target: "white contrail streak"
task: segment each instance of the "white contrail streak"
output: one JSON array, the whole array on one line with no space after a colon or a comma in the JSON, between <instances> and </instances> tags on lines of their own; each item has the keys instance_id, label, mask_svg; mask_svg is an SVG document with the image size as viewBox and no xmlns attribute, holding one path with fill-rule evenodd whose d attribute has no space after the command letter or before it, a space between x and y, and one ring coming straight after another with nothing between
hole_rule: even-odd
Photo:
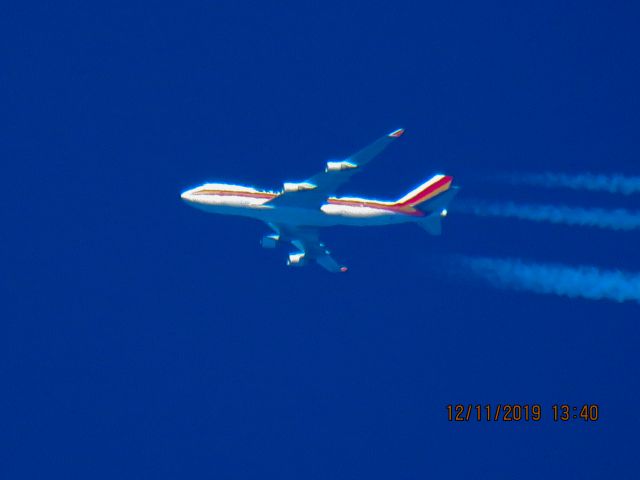
<instances>
[{"instance_id":1,"label":"white contrail streak","mask_svg":"<svg viewBox=\"0 0 640 480\"><path fill-rule=\"evenodd\" d=\"M640 303L640 274L617 271L606 271L593 266L579 266L575 267L558 264L550 264L527 262L517 259L502 259L483 257L464 257L458 257L459 264L467 270L489 282L496 287L546 294L552 294L574 298L579 297L589 299L605 299L619 302L632 301Z\"/></svg>"},{"instance_id":2,"label":"white contrail streak","mask_svg":"<svg viewBox=\"0 0 640 480\"><path fill-rule=\"evenodd\" d=\"M496 177L514 185L527 185L540 187L557 188L568 188L576 190L585 190L589 191L628 195L640 193L640 177L636 176L626 176L619 174L606 175L585 173L579 174L568 174L547 172L539 174L515 174L500 176Z\"/></svg>"},{"instance_id":3,"label":"white contrail streak","mask_svg":"<svg viewBox=\"0 0 640 480\"><path fill-rule=\"evenodd\" d=\"M468 201L455 203L455 209L460 212L482 216L516 218L539 222L547 222L561 224L596 227L606 229L632 231L640 228L640 212L629 211L622 209L607 210L597 208L589 209L574 207L550 205L518 204L511 202L492 203L479 201Z\"/></svg>"}]
</instances>

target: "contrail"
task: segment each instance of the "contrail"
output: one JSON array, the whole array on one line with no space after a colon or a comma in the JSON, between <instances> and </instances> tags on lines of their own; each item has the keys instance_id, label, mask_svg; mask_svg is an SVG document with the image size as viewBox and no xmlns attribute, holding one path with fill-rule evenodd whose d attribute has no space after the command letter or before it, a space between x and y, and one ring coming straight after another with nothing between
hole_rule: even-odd
<instances>
[{"instance_id":1,"label":"contrail","mask_svg":"<svg viewBox=\"0 0 640 480\"><path fill-rule=\"evenodd\" d=\"M463 257L456 257L460 265L478 276L483 278L496 287L546 294L551 294L573 298L579 297L589 299L605 299L619 302L632 301L640 302L640 274L617 271L605 271L593 266L579 266L575 267L558 264L550 264L527 262L517 259L502 259L483 257Z\"/></svg>"},{"instance_id":2,"label":"contrail","mask_svg":"<svg viewBox=\"0 0 640 480\"><path fill-rule=\"evenodd\" d=\"M596 227L606 229L632 231L640 228L640 212L629 211L624 209L607 210L598 208L590 209L575 207L549 205L517 204L512 202L492 203L477 201L457 202L454 208L459 212L483 216L515 218L541 222L547 222L560 224Z\"/></svg>"},{"instance_id":3,"label":"contrail","mask_svg":"<svg viewBox=\"0 0 640 480\"><path fill-rule=\"evenodd\" d=\"M539 174L513 174L496 177L513 185L524 185L553 188L557 187L608 193L628 195L640 193L640 177L636 176L625 176L620 174L606 175L585 173L579 174L567 174L546 172Z\"/></svg>"}]
</instances>

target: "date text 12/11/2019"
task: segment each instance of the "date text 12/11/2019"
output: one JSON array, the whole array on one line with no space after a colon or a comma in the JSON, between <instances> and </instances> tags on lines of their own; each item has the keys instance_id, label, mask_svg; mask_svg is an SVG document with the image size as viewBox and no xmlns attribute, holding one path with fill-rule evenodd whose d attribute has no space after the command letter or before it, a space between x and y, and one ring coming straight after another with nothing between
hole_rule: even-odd
<instances>
[{"instance_id":1,"label":"date text 12/11/2019","mask_svg":"<svg viewBox=\"0 0 640 480\"><path fill-rule=\"evenodd\" d=\"M545 418L550 418L556 422L566 422L579 420L594 422L599 420L599 404L582 404L578 405L562 404L553 404L547 409L540 404L499 404L448 404L446 408L448 421L455 422L481 421L494 422L538 422Z\"/></svg>"}]
</instances>

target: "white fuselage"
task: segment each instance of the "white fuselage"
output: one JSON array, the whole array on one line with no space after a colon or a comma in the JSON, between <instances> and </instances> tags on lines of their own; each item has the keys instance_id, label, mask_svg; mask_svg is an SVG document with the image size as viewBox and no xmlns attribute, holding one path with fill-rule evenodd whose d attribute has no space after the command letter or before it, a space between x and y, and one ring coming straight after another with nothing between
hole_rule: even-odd
<instances>
[{"instance_id":1,"label":"white fuselage","mask_svg":"<svg viewBox=\"0 0 640 480\"><path fill-rule=\"evenodd\" d=\"M255 218L269 223L311 226L333 226L337 225L364 226L386 225L416 221L419 217L396 209L393 203L381 201L356 198L330 198L318 209L282 207L271 206L268 202L281 194L272 192L261 191L248 187L220 184L205 184L199 187L186 191L181 195L182 199L194 207L206 212Z\"/></svg>"}]
</instances>

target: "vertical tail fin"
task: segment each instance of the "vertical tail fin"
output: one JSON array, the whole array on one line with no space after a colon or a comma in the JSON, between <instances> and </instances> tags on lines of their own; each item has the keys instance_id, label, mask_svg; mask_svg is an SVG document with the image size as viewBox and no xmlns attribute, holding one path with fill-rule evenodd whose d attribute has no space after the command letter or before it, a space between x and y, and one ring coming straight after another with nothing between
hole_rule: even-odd
<instances>
[{"instance_id":1,"label":"vertical tail fin","mask_svg":"<svg viewBox=\"0 0 640 480\"><path fill-rule=\"evenodd\" d=\"M430 179L407 194L396 202L396 205L405 208L422 212L427 215L417 220L418 225L432 235L440 235L442 230L441 223L442 218L447 214L447 207L458 191L458 187L452 187L453 177L439 174L434 176Z\"/></svg>"},{"instance_id":2,"label":"vertical tail fin","mask_svg":"<svg viewBox=\"0 0 640 480\"><path fill-rule=\"evenodd\" d=\"M418 206L449 190L454 177L439 174L434 176L427 181L405 195L396 202L397 207L398 206L424 209Z\"/></svg>"}]
</instances>

